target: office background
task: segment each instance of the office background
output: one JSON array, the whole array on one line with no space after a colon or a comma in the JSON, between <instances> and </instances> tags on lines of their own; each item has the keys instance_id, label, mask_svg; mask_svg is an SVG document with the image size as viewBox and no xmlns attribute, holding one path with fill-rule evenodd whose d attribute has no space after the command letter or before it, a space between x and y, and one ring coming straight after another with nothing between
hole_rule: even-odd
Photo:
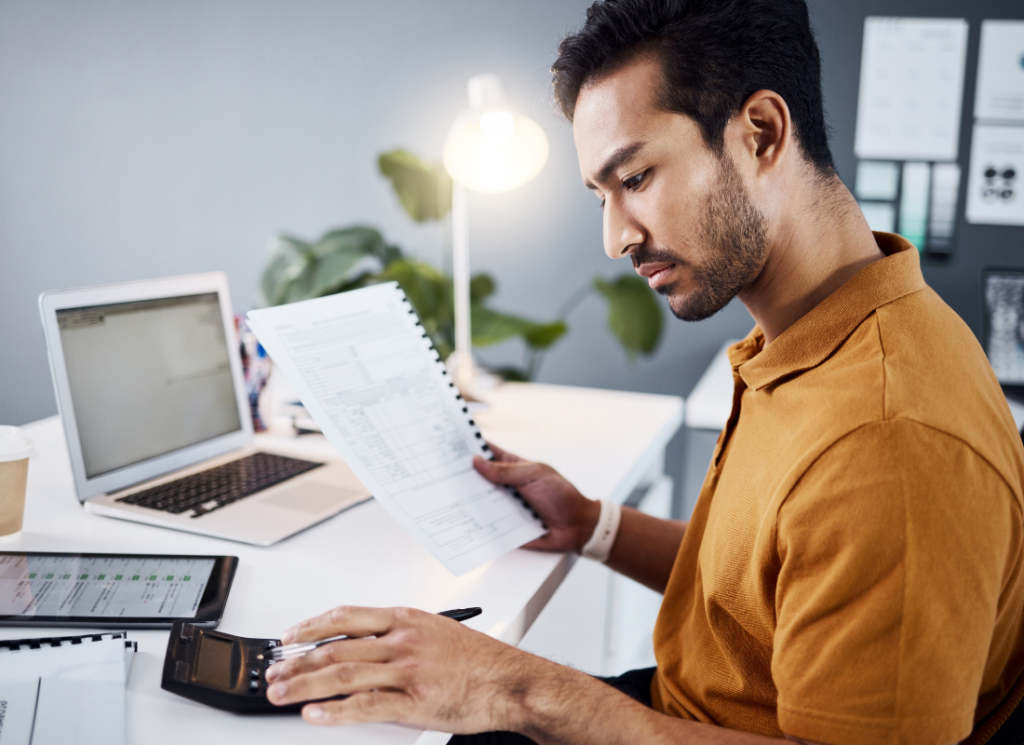
<instances>
[{"instance_id":1,"label":"office background","mask_svg":"<svg viewBox=\"0 0 1024 745\"><path fill-rule=\"evenodd\" d=\"M153 0L0 0L0 393L0 423L20 424L56 413L35 297L43 290L213 270L227 271L238 312L253 306L269 237L281 231L312 239L327 229L357 223L374 225L410 253L437 264L443 263L443 233L437 225L416 226L405 216L375 164L377 153L400 146L437 159L450 122L466 105L466 80L476 72L495 72L503 77L514 105L537 120L550 137L551 158L538 178L512 193L470 196L473 269L490 271L499 281L495 307L542 320L553 316L565 298L595 275L612 277L632 268L603 256L598 201L581 186L570 127L556 115L550 98L548 69L561 36L581 23L588 0L470 0L361 2L236 0L161 2ZM570 315L571 334L547 356L539 381L687 395L725 338L745 334L752 322L737 301L709 321L687 325L669 317L658 355L629 364L607 330L604 304L591 298ZM966 17L970 26L960 150L960 166L967 167L981 19L1024 17L1018 0L812 0L812 15L823 57L825 101L838 171L851 187L855 166L853 146L863 24L867 15ZM979 273L985 266L1024 267L1020 228L968 225L962 219L965 184L961 184L957 243L950 259L924 259L926 279L979 335L982 322ZM480 353L486 363L518 362L522 350L513 343Z\"/></svg>"}]
</instances>

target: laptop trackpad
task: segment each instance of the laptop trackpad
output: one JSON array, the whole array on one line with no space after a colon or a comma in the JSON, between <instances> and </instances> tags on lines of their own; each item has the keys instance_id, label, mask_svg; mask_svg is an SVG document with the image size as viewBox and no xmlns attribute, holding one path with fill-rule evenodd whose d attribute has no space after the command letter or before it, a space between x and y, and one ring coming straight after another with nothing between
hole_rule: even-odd
<instances>
[{"instance_id":1,"label":"laptop trackpad","mask_svg":"<svg viewBox=\"0 0 1024 745\"><path fill-rule=\"evenodd\" d=\"M278 506L290 508L313 514L323 513L351 501L354 491L316 482L312 481L302 484L297 484L261 501Z\"/></svg>"}]
</instances>

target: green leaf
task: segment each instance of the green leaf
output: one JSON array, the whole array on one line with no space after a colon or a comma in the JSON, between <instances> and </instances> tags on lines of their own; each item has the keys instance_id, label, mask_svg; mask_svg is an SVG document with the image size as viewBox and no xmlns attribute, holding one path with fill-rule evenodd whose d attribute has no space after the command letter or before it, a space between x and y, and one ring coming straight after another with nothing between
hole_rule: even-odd
<instances>
[{"instance_id":1,"label":"green leaf","mask_svg":"<svg viewBox=\"0 0 1024 745\"><path fill-rule=\"evenodd\" d=\"M530 379L525 371L519 368L511 367L502 367L492 371L506 381L517 382L529 382Z\"/></svg>"},{"instance_id":2,"label":"green leaf","mask_svg":"<svg viewBox=\"0 0 1024 745\"><path fill-rule=\"evenodd\" d=\"M355 277L366 272L359 273L352 271L361 263L365 265L366 255L350 250L334 252L325 256L317 262L311 296L320 297L338 292L352 282ZM381 269L379 263L374 269Z\"/></svg>"},{"instance_id":3,"label":"green leaf","mask_svg":"<svg viewBox=\"0 0 1024 745\"><path fill-rule=\"evenodd\" d=\"M295 279L310 260L312 247L307 243L286 235L280 235L275 238L271 248L271 257L264 271L261 281L261 291L264 301L269 305L278 305L284 303L290 288Z\"/></svg>"},{"instance_id":4,"label":"green leaf","mask_svg":"<svg viewBox=\"0 0 1024 745\"><path fill-rule=\"evenodd\" d=\"M416 222L423 222L442 219L451 211L452 181L441 164L424 160L403 148L380 154L378 161L378 166L381 174L388 178L403 207L409 216Z\"/></svg>"},{"instance_id":5,"label":"green leaf","mask_svg":"<svg viewBox=\"0 0 1024 745\"><path fill-rule=\"evenodd\" d=\"M312 296L321 296L335 293L348 286L358 277L366 273L371 268L378 272L384 265L380 258L388 247L379 231L365 226L354 226L327 232L311 249L318 260L312 292ZM369 268L366 259L374 259Z\"/></svg>"},{"instance_id":6,"label":"green leaf","mask_svg":"<svg viewBox=\"0 0 1024 745\"><path fill-rule=\"evenodd\" d=\"M396 281L405 293L417 314L424 328L443 360L454 351L454 314L450 279L431 266L411 260L401 259L391 263L374 279L378 281Z\"/></svg>"},{"instance_id":7,"label":"green leaf","mask_svg":"<svg viewBox=\"0 0 1024 745\"><path fill-rule=\"evenodd\" d=\"M542 323L536 324L523 336L526 342L532 349L547 349L560 339L562 336L568 332L568 325L563 321L558 320L548 323Z\"/></svg>"},{"instance_id":8,"label":"green leaf","mask_svg":"<svg viewBox=\"0 0 1024 745\"><path fill-rule=\"evenodd\" d=\"M481 273L472 277L470 281L470 301L472 305L481 304L488 298L493 295L496 289L496 283L490 275Z\"/></svg>"},{"instance_id":9,"label":"green leaf","mask_svg":"<svg viewBox=\"0 0 1024 745\"><path fill-rule=\"evenodd\" d=\"M502 313L483 306L473 306L471 310L472 342L475 346L489 346L517 336L522 337L529 346L535 349L543 349L548 347L560 338L567 330L566 324L561 321L546 323L538 323L520 317Z\"/></svg>"},{"instance_id":10,"label":"green leaf","mask_svg":"<svg viewBox=\"0 0 1024 745\"><path fill-rule=\"evenodd\" d=\"M385 267L391 264L392 262L403 258L403 254L400 248L395 245L385 245L381 254L379 257Z\"/></svg>"},{"instance_id":11,"label":"green leaf","mask_svg":"<svg viewBox=\"0 0 1024 745\"><path fill-rule=\"evenodd\" d=\"M396 246L387 244L378 230L365 226L353 226L329 231L313 245L287 235L277 235L271 249L271 257L264 271L261 283L262 296L267 304L276 305L335 293L367 284L371 274L402 258L402 251Z\"/></svg>"},{"instance_id":12,"label":"green leaf","mask_svg":"<svg viewBox=\"0 0 1024 745\"><path fill-rule=\"evenodd\" d=\"M289 303L307 299L313 296L313 288L315 284L316 268L316 262L307 262L301 268L297 276L288 284L284 294L283 303Z\"/></svg>"},{"instance_id":13,"label":"green leaf","mask_svg":"<svg viewBox=\"0 0 1024 745\"><path fill-rule=\"evenodd\" d=\"M484 306L473 306L471 310L472 345L483 347L492 345L514 337L523 335L533 327L532 322L519 317L500 313Z\"/></svg>"},{"instance_id":14,"label":"green leaf","mask_svg":"<svg viewBox=\"0 0 1024 745\"><path fill-rule=\"evenodd\" d=\"M385 244L383 237L379 231L370 227L357 225L344 228L331 230L325 233L312 248L313 253L320 258L339 251L357 251L364 255L380 256Z\"/></svg>"},{"instance_id":15,"label":"green leaf","mask_svg":"<svg viewBox=\"0 0 1024 745\"><path fill-rule=\"evenodd\" d=\"M648 355L653 353L660 339L662 327L662 312L657 300L645 281L637 276L624 275L610 282L597 278L594 282L595 289L603 295L609 306L608 322L612 331L619 340L631 360L635 359L638 353Z\"/></svg>"}]
</instances>

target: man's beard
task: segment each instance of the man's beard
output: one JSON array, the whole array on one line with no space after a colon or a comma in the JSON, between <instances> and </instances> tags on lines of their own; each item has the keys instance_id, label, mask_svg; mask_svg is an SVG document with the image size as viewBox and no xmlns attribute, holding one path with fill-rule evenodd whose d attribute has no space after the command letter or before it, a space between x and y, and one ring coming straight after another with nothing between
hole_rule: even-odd
<instances>
[{"instance_id":1,"label":"man's beard","mask_svg":"<svg viewBox=\"0 0 1024 745\"><path fill-rule=\"evenodd\" d=\"M699 321L710 317L726 306L742 289L752 283L761 273L768 251L767 218L752 204L729 156L723 154L720 163L718 188L705 201L700 228L701 257L689 264L695 289L688 295L677 296L678 281L656 288L659 293L668 297L669 307L676 317L685 321ZM635 267L648 262L670 262L681 265L680 258L670 251L641 246L631 256Z\"/></svg>"}]
</instances>

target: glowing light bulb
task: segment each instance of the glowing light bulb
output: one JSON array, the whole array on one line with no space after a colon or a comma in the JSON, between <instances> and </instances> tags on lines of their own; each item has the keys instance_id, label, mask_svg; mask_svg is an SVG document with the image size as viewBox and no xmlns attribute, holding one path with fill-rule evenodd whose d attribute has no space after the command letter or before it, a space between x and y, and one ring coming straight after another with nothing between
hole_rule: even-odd
<instances>
[{"instance_id":1,"label":"glowing light bulb","mask_svg":"<svg viewBox=\"0 0 1024 745\"><path fill-rule=\"evenodd\" d=\"M480 118L480 127L487 139L497 144L503 144L509 142L515 134L515 119L512 113L505 111L493 111L482 114Z\"/></svg>"}]
</instances>

